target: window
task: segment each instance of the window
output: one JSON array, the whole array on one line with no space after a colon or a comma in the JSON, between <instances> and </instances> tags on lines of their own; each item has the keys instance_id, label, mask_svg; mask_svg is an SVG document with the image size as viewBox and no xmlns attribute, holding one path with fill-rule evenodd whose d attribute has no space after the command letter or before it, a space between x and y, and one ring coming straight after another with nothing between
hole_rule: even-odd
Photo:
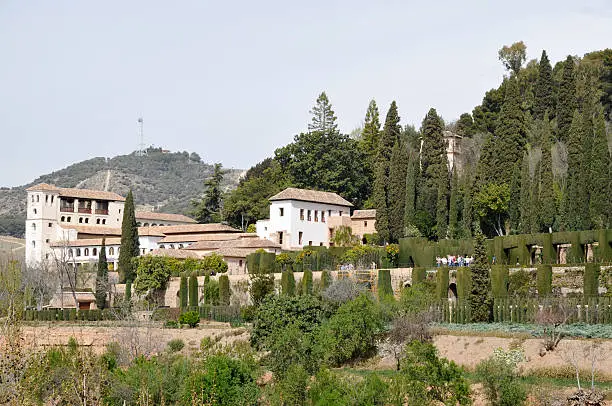
<instances>
[{"instance_id":1,"label":"window","mask_svg":"<svg viewBox=\"0 0 612 406\"><path fill-rule=\"evenodd\" d=\"M317 222L318 222L318 212L316 209L314 212L314 221Z\"/></svg>"},{"instance_id":2,"label":"window","mask_svg":"<svg viewBox=\"0 0 612 406\"><path fill-rule=\"evenodd\" d=\"M51 204L55 203L54 202L54 197L55 196L51 195Z\"/></svg>"},{"instance_id":3,"label":"window","mask_svg":"<svg viewBox=\"0 0 612 406\"><path fill-rule=\"evenodd\" d=\"M69 249L68 252L68 257L72 257L73 256L73 252L72 249Z\"/></svg>"},{"instance_id":4,"label":"window","mask_svg":"<svg viewBox=\"0 0 612 406\"><path fill-rule=\"evenodd\" d=\"M149 223L144 223L143 225L144 227L148 227L149 225Z\"/></svg>"},{"instance_id":5,"label":"window","mask_svg":"<svg viewBox=\"0 0 612 406\"><path fill-rule=\"evenodd\" d=\"M76 255L74 256L79 257L81 256L81 252L80 248L77 248L76 251Z\"/></svg>"},{"instance_id":6,"label":"window","mask_svg":"<svg viewBox=\"0 0 612 406\"><path fill-rule=\"evenodd\" d=\"M308 210L307 213L307 220L310 221L312 220L311 214L311 210Z\"/></svg>"},{"instance_id":7,"label":"window","mask_svg":"<svg viewBox=\"0 0 612 406\"><path fill-rule=\"evenodd\" d=\"M48 227L52 227L52 223L50 221L48 224Z\"/></svg>"},{"instance_id":8,"label":"window","mask_svg":"<svg viewBox=\"0 0 612 406\"><path fill-rule=\"evenodd\" d=\"M311 246L312 246L312 240L311 242L310 240L308 245Z\"/></svg>"},{"instance_id":9,"label":"window","mask_svg":"<svg viewBox=\"0 0 612 406\"><path fill-rule=\"evenodd\" d=\"M61 216L61 222L65 222L65 216Z\"/></svg>"},{"instance_id":10,"label":"window","mask_svg":"<svg viewBox=\"0 0 612 406\"><path fill-rule=\"evenodd\" d=\"M47 243L50 243L50 239L46 239L45 242L45 243L49 244Z\"/></svg>"},{"instance_id":11,"label":"window","mask_svg":"<svg viewBox=\"0 0 612 406\"><path fill-rule=\"evenodd\" d=\"M243 260L240 259L239 262L239 268L242 268L243 266Z\"/></svg>"},{"instance_id":12,"label":"window","mask_svg":"<svg viewBox=\"0 0 612 406\"><path fill-rule=\"evenodd\" d=\"M34 207L33 212L36 216L37 212L37 209L35 208Z\"/></svg>"},{"instance_id":13,"label":"window","mask_svg":"<svg viewBox=\"0 0 612 406\"><path fill-rule=\"evenodd\" d=\"M323 242L320 242L320 246L323 246Z\"/></svg>"},{"instance_id":14,"label":"window","mask_svg":"<svg viewBox=\"0 0 612 406\"><path fill-rule=\"evenodd\" d=\"M343 215L343 211L339 211L339 216L342 216Z\"/></svg>"},{"instance_id":15,"label":"window","mask_svg":"<svg viewBox=\"0 0 612 406\"><path fill-rule=\"evenodd\" d=\"M39 202L39 195L36 195L36 202Z\"/></svg>"},{"instance_id":16,"label":"window","mask_svg":"<svg viewBox=\"0 0 612 406\"><path fill-rule=\"evenodd\" d=\"M173 249L175 248L173 243L172 245L171 243L170 248Z\"/></svg>"},{"instance_id":17,"label":"window","mask_svg":"<svg viewBox=\"0 0 612 406\"><path fill-rule=\"evenodd\" d=\"M36 245L35 241L32 241L31 244L34 249Z\"/></svg>"},{"instance_id":18,"label":"window","mask_svg":"<svg viewBox=\"0 0 612 406\"><path fill-rule=\"evenodd\" d=\"M100 224L100 219L96 219L96 224Z\"/></svg>"},{"instance_id":19,"label":"window","mask_svg":"<svg viewBox=\"0 0 612 406\"><path fill-rule=\"evenodd\" d=\"M32 194L31 199L32 203L35 202L35 196L33 195Z\"/></svg>"},{"instance_id":20,"label":"window","mask_svg":"<svg viewBox=\"0 0 612 406\"><path fill-rule=\"evenodd\" d=\"M284 208L280 207L282 208L279 208L279 213L282 218L284 215Z\"/></svg>"},{"instance_id":21,"label":"window","mask_svg":"<svg viewBox=\"0 0 612 406\"><path fill-rule=\"evenodd\" d=\"M279 232L278 234L279 240L279 244L281 244L282 246L283 242L283 232Z\"/></svg>"},{"instance_id":22,"label":"window","mask_svg":"<svg viewBox=\"0 0 612 406\"><path fill-rule=\"evenodd\" d=\"M85 218L85 221L83 222L88 223L89 219L90 218Z\"/></svg>"},{"instance_id":23,"label":"window","mask_svg":"<svg viewBox=\"0 0 612 406\"><path fill-rule=\"evenodd\" d=\"M69 222L71 222L71 216L68 216L66 221Z\"/></svg>"},{"instance_id":24,"label":"window","mask_svg":"<svg viewBox=\"0 0 612 406\"><path fill-rule=\"evenodd\" d=\"M49 259L49 255L47 252L45 255L45 259Z\"/></svg>"},{"instance_id":25,"label":"window","mask_svg":"<svg viewBox=\"0 0 612 406\"><path fill-rule=\"evenodd\" d=\"M89 256L89 248L85 248L84 251L84 256Z\"/></svg>"},{"instance_id":26,"label":"window","mask_svg":"<svg viewBox=\"0 0 612 406\"><path fill-rule=\"evenodd\" d=\"M79 223L83 223L83 219L81 216L79 219Z\"/></svg>"},{"instance_id":27,"label":"window","mask_svg":"<svg viewBox=\"0 0 612 406\"><path fill-rule=\"evenodd\" d=\"M179 244L179 249L182 249L184 247L183 244Z\"/></svg>"},{"instance_id":28,"label":"window","mask_svg":"<svg viewBox=\"0 0 612 406\"><path fill-rule=\"evenodd\" d=\"M112 247L110 247L108 253L109 251L109 255L114 255L114 248Z\"/></svg>"},{"instance_id":29,"label":"window","mask_svg":"<svg viewBox=\"0 0 612 406\"><path fill-rule=\"evenodd\" d=\"M32 223L32 229L35 230L36 230L36 224L34 223Z\"/></svg>"},{"instance_id":30,"label":"window","mask_svg":"<svg viewBox=\"0 0 612 406\"><path fill-rule=\"evenodd\" d=\"M325 222L325 212L323 209L321 212L321 222Z\"/></svg>"},{"instance_id":31,"label":"window","mask_svg":"<svg viewBox=\"0 0 612 406\"><path fill-rule=\"evenodd\" d=\"M332 210L328 210L328 216L331 216L332 214Z\"/></svg>"},{"instance_id":32,"label":"window","mask_svg":"<svg viewBox=\"0 0 612 406\"><path fill-rule=\"evenodd\" d=\"M303 237L303 232L301 231L299 231L298 236L298 241L299 239L298 244L301 245L302 245Z\"/></svg>"},{"instance_id":33,"label":"window","mask_svg":"<svg viewBox=\"0 0 612 406\"><path fill-rule=\"evenodd\" d=\"M48 203L49 199L49 195L45 195L45 203Z\"/></svg>"},{"instance_id":34,"label":"window","mask_svg":"<svg viewBox=\"0 0 612 406\"><path fill-rule=\"evenodd\" d=\"M304 219L304 209L300 209L300 220L303 221Z\"/></svg>"},{"instance_id":35,"label":"window","mask_svg":"<svg viewBox=\"0 0 612 406\"><path fill-rule=\"evenodd\" d=\"M367 225L367 221L364 221L364 227L367 227L368 223Z\"/></svg>"},{"instance_id":36,"label":"window","mask_svg":"<svg viewBox=\"0 0 612 406\"><path fill-rule=\"evenodd\" d=\"M92 253L93 256L97 256L98 254L97 248L93 248Z\"/></svg>"},{"instance_id":37,"label":"window","mask_svg":"<svg viewBox=\"0 0 612 406\"><path fill-rule=\"evenodd\" d=\"M165 249L165 245L161 244L163 245L160 245L160 249Z\"/></svg>"},{"instance_id":38,"label":"window","mask_svg":"<svg viewBox=\"0 0 612 406\"><path fill-rule=\"evenodd\" d=\"M102 219L102 224L105 225L106 223L106 219Z\"/></svg>"}]
</instances>

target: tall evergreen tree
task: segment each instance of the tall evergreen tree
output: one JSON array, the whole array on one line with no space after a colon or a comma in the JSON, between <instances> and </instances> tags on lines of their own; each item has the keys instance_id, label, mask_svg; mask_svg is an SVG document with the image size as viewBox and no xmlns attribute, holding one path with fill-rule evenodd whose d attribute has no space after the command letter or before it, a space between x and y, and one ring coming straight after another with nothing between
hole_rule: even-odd
<instances>
[{"instance_id":1,"label":"tall evergreen tree","mask_svg":"<svg viewBox=\"0 0 612 406\"><path fill-rule=\"evenodd\" d=\"M443 127L442 122L435 109L431 108L424 119L421 128L421 132L423 140L421 151L421 176L419 182L419 188L417 198L417 210L426 213L434 220L437 216L438 191L442 177L448 181L448 171L445 142L443 136Z\"/></svg>"},{"instance_id":2,"label":"tall evergreen tree","mask_svg":"<svg viewBox=\"0 0 612 406\"><path fill-rule=\"evenodd\" d=\"M120 283L124 283L128 281L132 282L135 277L135 271L132 259L138 256L140 248L139 243L139 239L137 223L135 217L134 201L131 189L127 196L124 204L122 226L121 244L118 261Z\"/></svg>"},{"instance_id":3,"label":"tall evergreen tree","mask_svg":"<svg viewBox=\"0 0 612 406\"><path fill-rule=\"evenodd\" d=\"M405 144L400 141L396 141L392 151L390 163L388 194L388 204L390 241L396 242L403 236L404 226L404 221L406 198L406 185L408 153Z\"/></svg>"},{"instance_id":4,"label":"tall evergreen tree","mask_svg":"<svg viewBox=\"0 0 612 406\"><path fill-rule=\"evenodd\" d=\"M473 201L474 177L469 174L465 174L465 183L462 216L462 234L464 238L472 238L473 220L474 222L473 213Z\"/></svg>"},{"instance_id":5,"label":"tall evergreen tree","mask_svg":"<svg viewBox=\"0 0 612 406\"><path fill-rule=\"evenodd\" d=\"M495 134L495 144L494 163L491 167L494 182L500 184L505 183L509 185L511 181L514 164L522 159L523 154L527 140L524 122L524 115L521 109L521 103L517 80L514 77L507 80L504 102L501 109Z\"/></svg>"},{"instance_id":6,"label":"tall evergreen tree","mask_svg":"<svg viewBox=\"0 0 612 406\"><path fill-rule=\"evenodd\" d=\"M222 193L221 184L224 174L221 163L215 163L212 176L205 181L205 190L203 198L199 201L192 201L192 205L195 207L192 213L195 219L200 223L210 223L219 222L221 219L221 215Z\"/></svg>"},{"instance_id":7,"label":"tall evergreen tree","mask_svg":"<svg viewBox=\"0 0 612 406\"><path fill-rule=\"evenodd\" d=\"M521 203L521 166L518 161L514 166L512 179L510 185L509 215L510 226L512 231L518 231L521 217L521 209L520 211Z\"/></svg>"},{"instance_id":8,"label":"tall evergreen tree","mask_svg":"<svg viewBox=\"0 0 612 406\"><path fill-rule=\"evenodd\" d=\"M545 114L548 111L550 115L554 115L554 83L552 75L552 68L545 50L543 50L539 65L538 77L535 84L535 103L533 108L534 118L539 119L543 119Z\"/></svg>"},{"instance_id":9,"label":"tall evergreen tree","mask_svg":"<svg viewBox=\"0 0 612 406\"><path fill-rule=\"evenodd\" d=\"M440 165L440 173L438 177L438 184L436 208L436 234L439 241L448 237L448 214L449 210L448 208L449 188L448 169L446 165Z\"/></svg>"},{"instance_id":10,"label":"tall evergreen tree","mask_svg":"<svg viewBox=\"0 0 612 406\"><path fill-rule=\"evenodd\" d=\"M566 190L564 191L562 204L564 216L562 224L564 229L570 231L588 229L589 218L588 171L584 169L588 167L589 163L585 161L585 151L589 151L589 137L587 136L589 125L585 124L588 120L577 109L574 114L568 135L567 142L568 169L567 173Z\"/></svg>"},{"instance_id":11,"label":"tall evergreen tree","mask_svg":"<svg viewBox=\"0 0 612 406\"><path fill-rule=\"evenodd\" d=\"M530 207L529 211L530 215L530 226L531 224L530 233L536 233L540 232L539 219L538 213L540 209L539 202L540 173L541 165L541 160L535 164L535 166L531 182L530 203Z\"/></svg>"},{"instance_id":12,"label":"tall evergreen tree","mask_svg":"<svg viewBox=\"0 0 612 406\"><path fill-rule=\"evenodd\" d=\"M575 109L576 109L576 82L574 70L575 61L572 57L568 56L563 66L563 73L561 81L559 85L557 109L556 115L557 119L557 126L558 140L565 141L567 140Z\"/></svg>"},{"instance_id":13,"label":"tall evergreen tree","mask_svg":"<svg viewBox=\"0 0 612 406\"><path fill-rule=\"evenodd\" d=\"M406 172L406 190L405 194L406 198L404 220L404 226L415 225L416 203L417 183L417 179L419 174L418 157L417 153L409 154L407 171Z\"/></svg>"},{"instance_id":14,"label":"tall evergreen tree","mask_svg":"<svg viewBox=\"0 0 612 406\"><path fill-rule=\"evenodd\" d=\"M459 201L459 192L458 177L456 168L453 168L452 176L451 181L451 190L450 195L449 210L448 214L449 218L449 227L448 234L451 239L455 239L460 237L459 217L458 199Z\"/></svg>"},{"instance_id":15,"label":"tall evergreen tree","mask_svg":"<svg viewBox=\"0 0 612 406\"><path fill-rule=\"evenodd\" d=\"M377 211L376 218L376 228L379 235L383 241L388 242L392 236L390 230L389 201L389 185L390 163L393 147L396 143L400 141L401 127L399 124L400 120L398 113L396 102L392 101L385 122L383 132L380 139L375 170L373 199Z\"/></svg>"},{"instance_id":16,"label":"tall evergreen tree","mask_svg":"<svg viewBox=\"0 0 612 406\"><path fill-rule=\"evenodd\" d=\"M106 302L109 284L108 277L108 265L106 255L105 239L103 237L102 241L102 245L99 254L97 267L96 284L95 297L96 301L96 305L98 309L104 309L106 306Z\"/></svg>"},{"instance_id":17,"label":"tall evergreen tree","mask_svg":"<svg viewBox=\"0 0 612 406\"><path fill-rule=\"evenodd\" d=\"M474 263L470 266L471 276L471 289L469 297L469 302L471 310L471 314L472 322L489 322L492 317L492 308L493 302L491 294L491 288L490 267L488 262L484 235L476 229L474 255Z\"/></svg>"},{"instance_id":18,"label":"tall evergreen tree","mask_svg":"<svg viewBox=\"0 0 612 406\"><path fill-rule=\"evenodd\" d=\"M307 126L310 132L320 132L325 135L333 134L338 132L337 127L335 114L331 107L331 104L325 92L322 92L317 99L315 105L309 113L313 115L311 123Z\"/></svg>"},{"instance_id":19,"label":"tall evergreen tree","mask_svg":"<svg viewBox=\"0 0 612 406\"><path fill-rule=\"evenodd\" d=\"M380 129L381 126L379 116L379 111L375 100L371 100L367 109L363 129L361 133L360 146L368 158L368 164L372 171L376 161L380 139L381 132Z\"/></svg>"},{"instance_id":20,"label":"tall evergreen tree","mask_svg":"<svg viewBox=\"0 0 612 406\"><path fill-rule=\"evenodd\" d=\"M541 227L541 231L552 232L552 228L556 214L556 203L553 183L552 160L552 134L547 114L545 114L541 136L540 144L542 149L542 155L540 168L539 201L539 206L538 210L539 216L539 223Z\"/></svg>"},{"instance_id":21,"label":"tall evergreen tree","mask_svg":"<svg viewBox=\"0 0 612 406\"><path fill-rule=\"evenodd\" d=\"M610 224L609 220L612 213L610 210L610 203L612 196L611 180L609 175L610 161L611 160L608 147L603 108L598 105L594 118L590 158L586 161L590 163L589 172L589 178L590 182L589 186L590 198L589 203L590 221L593 228L607 228Z\"/></svg>"},{"instance_id":22,"label":"tall evergreen tree","mask_svg":"<svg viewBox=\"0 0 612 406\"><path fill-rule=\"evenodd\" d=\"M531 210L532 206L531 195L531 180L528 154L525 153L522 161L520 198L520 232L525 234L531 232L532 223L531 222L532 215Z\"/></svg>"}]
</instances>

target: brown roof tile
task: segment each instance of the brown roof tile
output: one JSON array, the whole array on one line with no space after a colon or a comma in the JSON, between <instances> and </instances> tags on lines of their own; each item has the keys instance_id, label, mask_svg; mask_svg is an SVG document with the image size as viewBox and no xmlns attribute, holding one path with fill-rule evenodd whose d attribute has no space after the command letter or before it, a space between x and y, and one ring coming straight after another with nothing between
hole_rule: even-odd
<instances>
[{"instance_id":1,"label":"brown roof tile","mask_svg":"<svg viewBox=\"0 0 612 406\"><path fill-rule=\"evenodd\" d=\"M56 241L51 244L52 247L72 247L95 246L102 246L102 238L90 238L88 239L81 239L69 241ZM113 237L105 239L105 246L117 245L121 245L121 238Z\"/></svg>"},{"instance_id":2,"label":"brown roof tile","mask_svg":"<svg viewBox=\"0 0 612 406\"><path fill-rule=\"evenodd\" d=\"M366 219L375 218L376 216L376 209L369 209L365 210L355 210L350 218L355 219Z\"/></svg>"},{"instance_id":3,"label":"brown roof tile","mask_svg":"<svg viewBox=\"0 0 612 406\"><path fill-rule=\"evenodd\" d=\"M187 223L197 223L196 220L181 214L164 213L156 212L139 211L135 213L136 219L149 220L182 222Z\"/></svg>"},{"instance_id":4,"label":"brown roof tile","mask_svg":"<svg viewBox=\"0 0 612 406\"><path fill-rule=\"evenodd\" d=\"M170 234L184 234L207 233L240 233L241 231L230 226L218 223L211 223L209 224L192 224L184 225L162 226L151 226L150 228L158 231L167 235Z\"/></svg>"},{"instance_id":5,"label":"brown roof tile","mask_svg":"<svg viewBox=\"0 0 612 406\"><path fill-rule=\"evenodd\" d=\"M269 240L257 238L242 238L238 239L221 241L199 241L184 249L195 250L208 250L218 248L252 248L256 249L265 248L276 248L281 249L280 245Z\"/></svg>"},{"instance_id":6,"label":"brown roof tile","mask_svg":"<svg viewBox=\"0 0 612 406\"><path fill-rule=\"evenodd\" d=\"M139 236L154 236L165 237L165 234L163 233L157 229L159 227L138 227L138 230Z\"/></svg>"},{"instance_id":7,"label":"brown roof tile","mask_svg":"<svg viewBox=\"0 0 612 406\"><path fill-rule=\"evenodd\" d=\"M159 243L193 242L202 241L220 241L236 239L241 238L257 238L257 235L253 233L209 233L207 234L194 234L170 235L161 240Z\"/></svg>"},{"instance_id":8,"label":"brown roof tile","mask_svg":"<svg viewBox=\"0 0 612 406\"><path fill-rule=\"evenodd\" d=\"M270 198L269 201L292 200L304 201L349 207L353 206L352 204L337 194L332 192L327 192L294 188L286 188L286 189L275 195Z\"/></svg>"},{"instance_id":9,"label":"brown roof tile","mask_svg":"<svg viewBox=\"0 0 612 406\"><path fill-rule=\"evenodd\" d=\"M28 187L27 191L44 191L57 192L60 196L87 199L91 199L115 201L125 201L125 198L113 192L86 189L70 188L61 188L54 185L43 183Z\"/></svg>"},{"instance_id":10,"label":"brown roof tile","mask_svg":"<svg viewBox=\"0 0 612 406\"><path fill-rule=\"evenodd\" d=\"M163 256L181 259L193 258L197 259L201 257L196 253L191 251L186 251L182 249L155 249L146 255L159 256Z\"/></svg>"},{"instance_id":11,"label":"brown roof tile","mask_svg":"<svg viewBox=\"0 0 612 406\"><path fill-rule=\"evenodd\" d=\"M111 227L107 226L91 225L61 225L62 228L67 229L71 229L75 230L80 234L87 234L104 236L105 235L117 236L121 236L121 228Z\"/></svg>"},{"instance_id":12,"label":"brown roof tile","mask_svg":"<svg viewBox=\"0 0 612 406\"><path fill-rule=\"evenodd\" d=\"M221 248L207 255L209 255L213 253L219 255L223 257L240 258L246 258L246 256L253 253L258 250L254 248L232 248L228 247L226 248Z\"/></svg>"}]
</instances>

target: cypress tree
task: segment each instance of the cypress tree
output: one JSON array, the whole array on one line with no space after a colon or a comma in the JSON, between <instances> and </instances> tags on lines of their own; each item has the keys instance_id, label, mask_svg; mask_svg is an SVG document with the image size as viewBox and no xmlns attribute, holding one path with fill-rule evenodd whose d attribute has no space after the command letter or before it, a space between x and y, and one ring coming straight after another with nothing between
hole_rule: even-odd
<instances>
[{"instance_id":1,"label":"cypress tree","mask_svg":"<svg viewBox=\"0 0 612 406\"><path fill-rule=\"evenodd\" d=\"M470 266L471 276L471 289L469 297L469 302L471 310L471 314L472 322L489 322L492 317L491 281L485 243L484 235L478 229L476 232L474 254L474 263Z\"/></svg>"},{"instance_id":2,"label":"cypress tree","mask_svg":"<svg viewBox=\"0 0 612 406\"><path fill-rule=\"evenodd\" d=\"M511 230L518 232L520 223L521 215L521 166L518 161L514 166L512 178L510 185L509 217L510 224Z\"/></svg>"},{"instance_id":3,"label":"cypress tree","mask_svg":"<svg viewBox=\"0 0 612 406\"><path fill-rule=\"evenodd\" d=\"M453 168L451 183L451 190L449 208L449 227L448 234L451 239L455 239L460 237L460 233L458 219L458 196L459 192L458 183L458 177L457 173L456 168Z\"/></svg>"},{"instance_id":4,"label":"cypress tree","mask_svg":"<svg viewBox=\"0 0 612 406\"><path fill-rule=\"evenodd\" d=\"M404 226L414 225L416 210L416 196L417 191L416 187L419 167L418 164L418 155L409 154L408 164L406 172L406 190L405 194L406 198L404 218Z\"/></svg>"},{"instance_id":5,"label":"cypress tree","mask_svg":"<svg viewBox=\"0 0 612 406\"><path fill-rule=\"evenodd\" d=\"M393 297L393 293L391 277L389 269L380 269L378 272L377 291L379 300L381 301L385 300L390 297Z\"/></svg>"},{"instance_id":6,"label":"cypress tree","mask_svg":"<svg viewBox=\"0 0 612 406\"><path fill-rule=\"evenodd\" d=\"M531 181L529 163L529 158L527 153L525 153L522 162L521 179L520 186L521 184L520 201L520 229L521 233L526 234L531 232L531 226L532 228L531 219Z\"/></svg>"},{"instance_id":7,"label":"cypress tree","mask_svg":"<svg viewBox=\"0 0 612 406\"><path fill-rule=\"evenodd\" d=\"M363 129L361 133L360 146L368 158L368 162L367 163L371 171L373 171L377 156L380 139L380 126L379 111L375 100L371 100L367 109Z\"/></svg>"},{"instance_id":8,"label":"cypress tree","mask_svg":"<svg viewBox=\"0 0 612 406\"><path fill-rule=\"evenodd\" d=\"M210 305L208 304L212 304L211 290L209 289L210 285L210 277L207 273L204 278L203 288L204 296L204 303Z\"/></svg>"},{"instance_id":9,"label":"cypress tree","mask_svg":"<svg viewBox=\"0 0 612 406\"><path fill-rule=\"evenodd\" d=\"M542 150L542 155L540 167L539 198L539 205L538 209L539 217L539 223L542 227L542 231L552 232L552 226L554 222L556 214L556 204L553 184L552 159L552 135L550 127L550 123L547 115L545 115L540 143Z\"/></svg>"},{"instance_id":10,"label":"cypress tree","mask_svg":"<svg viewBox=\"0 0 612 406\"><path fill-rule=\"evenodd\" d=\"M534 118L539 119L543 119L546 112L554 116L554 96L553 92L554 84L552 74L552 68L545 50L543 50L539 65L538 77L535 84L535 101L533 109Z\"/></svg>"},{"instance_id":11,"label":"cypress tree","mask_svg":"<svg viewBox=\"0 0 612 406\"><path fill-rule=\"evenodd\" d=\"M474 178L467 174L465 176L465 189L463 202L462 221L462 234L464 238L469 238L472 236L473 214L473 198Z\"/></svg>"},{"instance_id":12,"label":"cypress tree","mask_svg":"<svg viewBox=\"0 0 612 406\"><path fill-rule=\"evenodd\" d=\"M556 113L557 121L557 127L558 139L562 141L567 141L575 109L577 108L576 100L576 81L574 71L574 67L575 63L572 57L568 55L563 67L563 75L559 87L557 109Z\"/></svg>"},{"instance_id":13,"label":"cypress tree","mask_svg":"<svg viewBox=\"0 0 612 406\"><path fill-rule=\"evenodd\" d=\"M132 191L130 190L125 200L122 224L122 228L121 243L118 261L120 283L124 283L128 281L132 282L135 277L135 271L132 259L139 255L139 242L138 229L135 217L134 203Z\"/></svg>"},{"instance_id":14,"label":"cypress tree","mask_svg":"<svg viewBox=\"0 0 612 406\"><path fill-rule=\"evenodd\" d=\"M311 295L313 290L313 275L311 270L304 270L303 274L302 285L302 295Z\"/></svg>"},{"instance_id":15,"label":"cypress tree","mask_svg":"<svg viewBox=\"0 0 612 406\"><path fill-rule=\"evenodd\" d=\"M190 275L189 280L189 306L191 309L195 309L199 306L198 293L198 285L197 274L194 272Z\"/></svg>"},{"instance_id":16,"label":"cypress tree","mask_svg":"<svg viewBox=\"0 0 612 406\"><path fill-rule=\"evenodd\" d=\"M281 277L281 293L288 296L295 296L295 292L296 286L293 271L287 270L282 272Z\"/></svg>"},{"instance_id":17,"label":"cypress tree","mask_svg":"<svg viewBox=\"0 0 612 406\"><path fill-rule=\"evenodd\" d=\"M568 165L566 187L563 196L562 204L564 216L562 220L563 228L568 231L573 230L583 230L585 224L588 220L588 210L589 206L588 197L588 185L582 184L589 181L585 177L584 170L588 163L583 160L589 137L585 135L585 117L576 110L573 117L569 133L567 139L567 159Z\"/></svg>"},{"instance_id":18,"label":"cypress tree","mask_svg":"<svg viewBox=\"0 0 612 406\"><path fill-rule=\"evenodd\" d=\"M515 163L521 160L527 140L524 122L524 115L521 109L521 101L517 82L516 78L512 77L507 82L504 101L498 120L495 133L495 143L493 163L488 169L491 170L494 182L500 184L505 183L509 185L511 181L513 168Z\"/></svg>"},{"instance_id":19,"label":"cypress tree","mask_svg":"<svg viewBox=\"0 0 612 406\"><path fill-rule=\"evenodd\" d=\"M131 306L131 301L132 285L130 281L127 281L125 285L125 292L124 301L125 303L128 307Z\"/></svg>"},{"instance_id":20,"label":"cypress tree","mask_svg":"<svg viewBox=\"0 0 612 406\"><path fill-rule=\"evenodd\" d=\"M387 114L382 135L381 135L378 149L373 188L373 196L374 204L377 210L376 217L376 228L380 237L383 242L387 242L391 239L389 212L389 183L390 163L393 147L400 139L401 127L399 124L400 118L398 114L396 102L393 100Z\"/></svg>"},{"instance_id":21,"label":"cypress tree","mask_svg":"<svg viewBox=\"0 0 612 406\"><path fill-rule=\"evenodd\" d=\"M106 306L106 301L108 290L108 265L106 255L105 239L103 237L102 241L102 245L99 254L97 270L96 281L96 289L95 293L96 305L98 309L104 309Z\"/></svg>"},{"instance_id":22,"label":"cypress tree","mask_svg":"<svg viewBox=\"0 0 612 406\"><path fill-rule=\"evenodd\" d=\"M180 279L179 295L180 307L181 311L185 311L187 309L188 305L188 280L185 274L181 274Z\"/></svg>"},{"instance_id":23,"label":"cypress tree","mask_svg":"<svg viewBox=\"0 0 612 406\"><path fill-rule=\"evenodd\" d=\"M496 157L496 153L495 151L496 145L494 137L490 135L486 135L484 141L481 151L480 157L476 168L475 185L476 190L478 190L489 183L494 181L496 169L494 168Z\"/></svg>"},{"instance_id":24,"label":"cypress tree","mask_svg":"<svg viewBox=\"0 0 612 406\"><path fill-rule=\"evenodd\" d=\"M612 199L612 190L610 187L611 180L609 176L610 161L605 124L603 109L598 105L594 119L590 158L585 161L591 164L589 178L590 182L589 189L590 194L589 207L590 221L593 228L606 228L609 224L609 218L612 214L610 211L610 202Z\"/></svg>"},{"instance_id":25,"label":"cypress tree","mask_svg":"<svg viewBox=\"0 0 612 406\"><path fill-rule=\"evenodd\" d=\"M437 217L438 200L439 188L444 177L448 178L448 170L445 145L443 137L443 127L442 122L435 109L431 108L424 119L421 128L422 139L423 139L421 151L421 176L419 182L419 188L417 196L417 211L423 211L429 214L432 219Z\"/></svg>"},{"instance_id":26,"label":"cypress tree","mask_svg":"<svg viewBox=\"0 0 612 406\"><path fill-rule=\"evenodd\" d=\"M388 213L390 237L389 241L393 242L397 242L399 238L403 237L406 196L406 189L407 165L408 158L406 146L398 140L393 147L390 164L388 195L389 199Z\"/></svg>"},{"instance_id":27,"label":"cypress tree","mask_svg":"<svg viewBox=\"0 0 612 406\"><path fill-rule=\"evenodd\" d=\"M446 178L443 172L439 175L436 208L436 233L438 240L441 240L447 238L448 224L448 192L449 188L448 183L448 172L446 169ZM441 166L441 171L447 168L445 165Z\"/></svg>"},{"instance_id":28,"label":"cypress tree","mask_svg":"<svg viewBox=\"0 0 612 406\"><path fill-rule=\"evenodd\" d=\"M230 305L230 298L231 292L229 278L227 275L219 275L219 298L220 304L226 306Z\"/></svg>"},{"instance_id":29,"label":"cypress tree","mask_svg":"<svg viewBox=\"0 0 612 406\"><path fill-rule=\"evenodd\" d=\"M539 202L540 172L541 165L539 161L535 166L534 172L531 183L530 202L530 207L529 211L530 215L530 226L531 224L530 233L536 233L540 232L539 221L539 211L540 207Z\"/></svg>"},{"instance_id":30,"label":"cypress tree","mask_svg":"<svg viewBox=\"0 0 612 406\"><path fill-rule=\"evenodd\" d=\"M321 291L325 291L331 284L332 282L332 278L330 272L326 270L323 270L321 274L321 282L320 280L321 287Z\"/></svg>"}]
</instances>

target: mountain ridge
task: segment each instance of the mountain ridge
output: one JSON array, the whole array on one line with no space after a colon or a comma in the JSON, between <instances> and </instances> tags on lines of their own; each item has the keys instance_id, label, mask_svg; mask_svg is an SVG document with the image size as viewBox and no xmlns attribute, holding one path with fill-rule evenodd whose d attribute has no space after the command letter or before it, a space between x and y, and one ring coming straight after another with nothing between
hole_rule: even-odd
<instances>
[{"instance_id":1,"label":"mountain ridge","mask_svg":"<svg viewBox=\"0 0 612 406\"><path fill-rule=\"evenodd\" d=\"M94 157L70 165L66 167L38 177L30 183L14 187L0 187L0 234L19 237L23 236L26 207L26 188L39 183L48 183L60 187L108 190L124 196L132 189L138 210L143 210L182 214L188 214L191 200L200 196L204 190L204 181L213 173L213 165L201 161L198 153L180 152L170 152L157 148L149 147L145 155L140 156L135 152L110 158L102 157ZM245 171L240 169L226 169L222 185L224 192L235 188Z\"/></svg>"}]
</instances>

